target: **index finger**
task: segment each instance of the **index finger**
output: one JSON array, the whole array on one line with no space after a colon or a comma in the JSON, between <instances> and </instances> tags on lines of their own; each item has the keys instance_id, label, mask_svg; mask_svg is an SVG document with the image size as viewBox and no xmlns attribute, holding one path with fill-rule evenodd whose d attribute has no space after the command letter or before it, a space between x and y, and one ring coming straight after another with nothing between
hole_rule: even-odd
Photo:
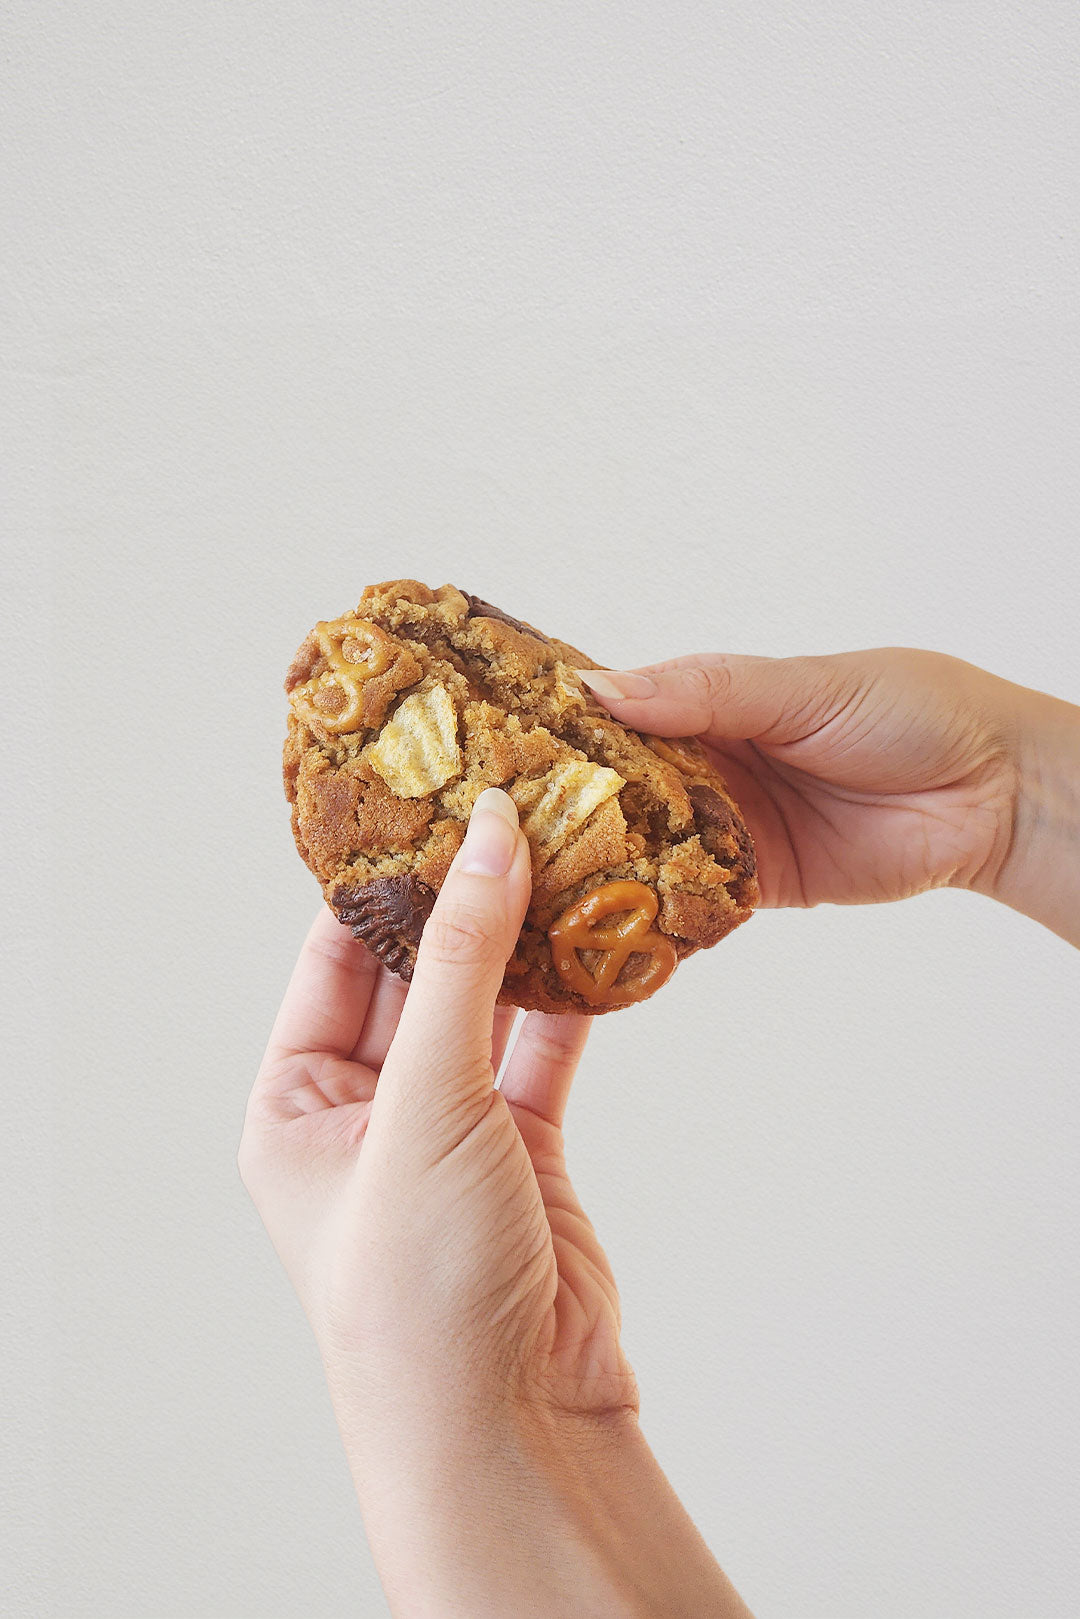
<instances>
[{"instance_id":1,"label":"index finger","mask_svg":"<svg viewBox=\"0 0 1080 1619\"><path fill-rule=\"evenodd\" d=\"M360 1038L378 971L378 962L326 906L313 923L305 939L271 1031L264 1062L308 1052L321 1052L348 1059Z\"/></svg>"},{"instance_id":2,"label":"index finger","mask_svg":"<svg viewBox=\"0 0 1080 1619\"><path fill-rule=\"evenodd\" d=\"M580 677L622 723L659 736L698 735L708 742L747 739L776 743L794 740L823 723L842 702L846 690L836 675L835 659L806 657L776 658L730 654L702 654L681 656L634 671L579 670Z\"/></svg>"}]
</instances>

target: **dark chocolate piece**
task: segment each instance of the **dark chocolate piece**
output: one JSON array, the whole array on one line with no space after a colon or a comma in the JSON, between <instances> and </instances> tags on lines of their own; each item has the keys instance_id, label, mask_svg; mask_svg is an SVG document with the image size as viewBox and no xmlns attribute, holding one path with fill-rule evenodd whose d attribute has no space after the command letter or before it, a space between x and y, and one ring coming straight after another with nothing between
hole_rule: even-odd
<instances>
[{"instance_id":1,"label":"dark chocolate piece","mask_svg":"<svg viewBox=\"0 0 1080 1619\"><path fill-rule=\"evenodd\" d=\"M747 878L752 877L756 870L754 850L746 828L721 795L707 783L692 783L687 789L697 821L706 832L714 831L734 841L738 857L745 863ZM715 854L715 850L709 846L717 840L707 838L704 845Z\"/></svg>"},{"instance_id":2,"label":"dark chocolate piece","mask_svg":"<svg viewBox=\"0 0 1080 1619\"><path fill-rule=\"evenodd\" d=\"M415 876L406 874L376 878L361 887L338 887L330 898L335 913L385 966L406 981L412 978L416 947L435 900L435 891Z\"/></svg>"},{"instance_id":3,"label":"dark chocolate piece","mask_svg":"<svg viewBox=\"0 0 1080 1619\"><path fill-rule=\"evenodd\" d=\"M688 786L688 793L697 818L705 827L719 827L728 831L733 830L734 818L730 808L720 794L712 787L705 783L693 783Z\"/></svg>"},{"instance_id":4,"label":"dark chocolate piece","mask_svg":"<svg viewBox=\"0 0 1080 1619\"><path fill-rule=\"evenodd\" d=\"M549 638L533 628L473 594L466 594L469 605L468 617L486 617L506 623L520 632L527 634L549 645Z\"/></svg>"}]
</instances>

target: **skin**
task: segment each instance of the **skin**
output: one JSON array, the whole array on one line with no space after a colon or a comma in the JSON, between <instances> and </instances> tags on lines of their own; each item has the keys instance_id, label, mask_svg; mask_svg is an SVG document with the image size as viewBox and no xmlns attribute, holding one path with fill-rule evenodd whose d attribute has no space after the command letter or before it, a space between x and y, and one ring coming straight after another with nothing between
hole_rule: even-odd
<instances>
[{"instance_id":1,"label":"skin","mask_svg":"<svg viewBox=\"0 0 1080 1619\"><path fill-rule=\"evenodd\" d=\"M828 656L780 659L709 655L679 658L635 672L581 672L616 717L632 727L663 735L698 734L726 778L755 838L764 906L891 902L940 886L966 888L999 898L1080 944L1080 893L1076 881L1075 836L1080 817L1080 709L943 654L904 648L887 648ZM613 679L629 692L621 699L604 689Z\"/></svg>"},{"instance_id":2,"label":"skin","mask_svg":"<svg viewBox=\"0 0 1080 1619\"><path fill-rule=\"evenodd\" d=\"M303 946L248 1104L239 1168L314 1329L379 1576L398 1619L581 1616L746 1616L747 1610L688 1518L640 1432L636 1381L619 1344L619 1301L610 1267L566 1173L562 1120L591 1019L528 1013L497 1089L493 1085L514 1017L494 1000L529 898L529 852L507 794L484 793L426 927L411 988L387 973L324 909ZM728 777L756 838L766 905L893 900L945 883L990 893L1080 944L1080 710L934 654L886 650L821 659L689 658L613 678L636 692L618 700L595 671L588 677L620 720L654 734L700 734Z\"/></svg>"}]
</instances>

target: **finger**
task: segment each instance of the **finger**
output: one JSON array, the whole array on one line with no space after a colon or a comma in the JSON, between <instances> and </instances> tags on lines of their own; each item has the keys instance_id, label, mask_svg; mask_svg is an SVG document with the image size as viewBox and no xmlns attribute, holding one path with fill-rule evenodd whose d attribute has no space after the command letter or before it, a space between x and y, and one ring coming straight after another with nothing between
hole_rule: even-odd
<instances>
[{"instance_id":1,"label":"finger","mask_svg":"<svg viewBox=\"0 0 1080 1619\"><path fill-rule=\"evenodd\" d=\"M281 1119L362 1102L370 1102L374 1092L377 1076L373 1070L356 1062L323 1052L307 1052L284 1057L269 1069L261 1085L262 1097L271 1107L273 1116Z\"/></svg>"},{"instance_id":2,"label":"finger","mask_svg":"<svg viewBox=\"0 0 1080 1619\"><path fill-rule=\"evenodd\" d=\"M799 740L824 724L850 701L850 675L837 660L826 657L773 658L712 654L680 657L636 671L577 670L581 678L619 720L635 729L662 736L695 735L716 742L738 738L776 744Z\"/></svg>"},{"instance_id":3,"label":"finger","mask_svg":"<svg viewBox=\"0 0 1080 1619\"><path fill-rule=\"evenodd\" d=\"M363 1027L376 978L377 962L327 908L322 909L314 921L303 944L270 1035L266 1058L271 1062L297 1052L323 1052L349 1058Z\"/></svg>"},{"instance_id":4,"label":"finger","mask_svg":"<svg viewBox=\"0 0 1080 1619\"><path fill-rule=\"evenodd\" d=\"M427 1153L440 1157L464 1136L488 1106L493 1083L492 1052L496 997L527 906L530 890L529 844L519 829L514 801L498 789L487 789L477 799L464 841L447 874L422 934L409 992L383 1068L373 1108L372 1129L420 1127Z\"/></svg>"},{"instance_id":5,"label":"finger","mask_svg":"<svg viewBox=\"0 0 1080 1619\"><path fill-rule=\"evenodd\" d=\"M376 1070L380 1069L395 1033L408 990L408 983L384 967L379 967L365 1022L352 1053L353 1059Z\"/></svg>"},{"instance_id":6,"label":"finger","mask_svg":"<svg viewBox=\"0 0 1080 1619\"><path fill-rule=\"evenodd\" d=\"M557 1014L530 1012L523 1022L499 1088L508 1103L528 1110L556 1127L561 1128L571 1087L592 1023L591 1016L572 1013Z\"/></svg>"},{"instance_id":7,"label":"finger","mask_svg":"<svg viewBox=\"0 0 1080 1619\"><path fill-rule=\"evenodd\" d=\"M408 991L408 984L383 968L376 983L365 1025L353 1053L353 1060L377 1071L381 1068L397 1028ZM497 1006L493 1021L491 1062L496 1072L501 1062L517 1008Z\"/></svg>"},{"instance_id":8,"label":"finger","mask_svg":"<svg viewBox=\"0 0 1080 1619\"><path fill-rule=\"evenodd\" d=\"M502 1062L517 1013L518 1008L511 1006L496 1006L493 1020L491 1062L493 1070L497 1074Z\"/></svg>"}]
</instances>

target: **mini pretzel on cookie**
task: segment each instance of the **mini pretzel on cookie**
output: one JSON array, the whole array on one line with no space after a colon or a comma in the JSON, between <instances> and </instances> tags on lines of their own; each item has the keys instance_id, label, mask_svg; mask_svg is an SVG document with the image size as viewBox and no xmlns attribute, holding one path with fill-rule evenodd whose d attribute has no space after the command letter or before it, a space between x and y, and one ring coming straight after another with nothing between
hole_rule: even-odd
<instances>
[{"instance_id":1,"label":"mini pretzel on cookie","mask_svg":"<svg viewBox=\"0 0 1080 1619\"><path fill-rule=\"evenodd\" d=\"M622 880L595 889L567 910L548 930L554 966L565 983L594 1006L630 1005L653 993L670 977L679 960L673 941L652 927L658 908L657 893L639 882ZM595 973L589 971L577 952L586 950L599 952ZM632 956L645 963L629 974L623 973ZM622 919L605 923L603 919L623 912Z\"/></svg>"}]
</instances>

